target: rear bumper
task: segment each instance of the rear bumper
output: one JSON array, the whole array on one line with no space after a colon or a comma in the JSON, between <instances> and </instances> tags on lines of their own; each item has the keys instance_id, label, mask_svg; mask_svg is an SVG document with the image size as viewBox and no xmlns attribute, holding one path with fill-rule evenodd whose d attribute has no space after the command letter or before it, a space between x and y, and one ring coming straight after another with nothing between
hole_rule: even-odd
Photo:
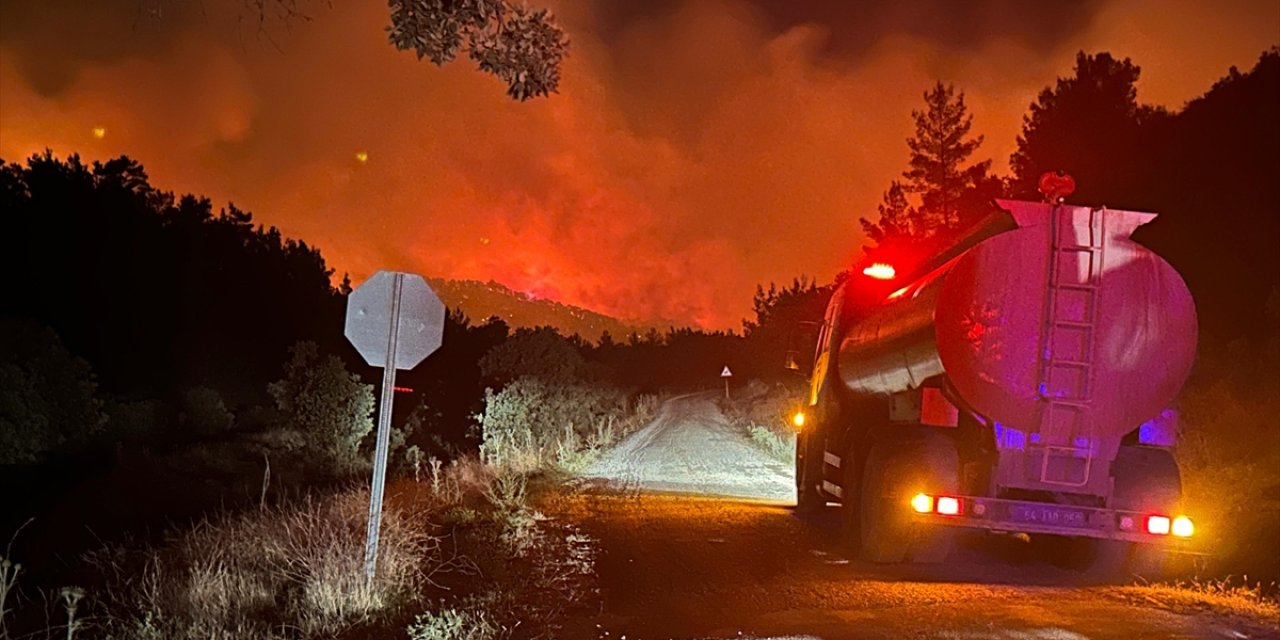
<instances>
[{"instance_id":1,"label":"rear bumper","mask_svg":"<svg viewBox=\"0 0 1280 640\"><path fill-rule=\"evenodd\" d=\"M955 516L935 513L913 513L919 521L934 524L1007 532L1062 535L1163 545L1173 547L1185 547L1192 538L1179 538L1171 534L1151 534L1146 531L1146 518L1154 514L1147 513L1028 501L969 496L956 496L960 501L960 511Z\"/></svg>"}]
</instances>

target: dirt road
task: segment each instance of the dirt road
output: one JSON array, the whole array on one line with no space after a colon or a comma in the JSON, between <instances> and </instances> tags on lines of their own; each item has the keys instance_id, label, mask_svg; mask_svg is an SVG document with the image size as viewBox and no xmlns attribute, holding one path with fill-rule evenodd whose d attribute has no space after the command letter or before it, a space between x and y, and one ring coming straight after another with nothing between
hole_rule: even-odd
<instances>
[{"instance_id":1,"label":"dirt road","mask_svg":"<svg viewBox=\"0 0 1280 640\"><path fill-rule=\"evenodd\" d=\"M935 567L882 567L849 560L841 546L833 512L805 521L793 515L790 468L773 461L732 430L707 396L687 396L668 402L652 424L634 434L587 472L576 493L555 506L556 515L575 521L599 540L603 604L600 613L576 621L566 632L573 637L596 638L913 638L1066 640L1138 638L1279 638L1275 620L1226 613L1206 608L1161 606L1144 594L1111 587L1083 585L1076 574L1030 559L1022 542L1012 538L977 537L966 541L951 562Z\"/></svg>"}]
</instances>

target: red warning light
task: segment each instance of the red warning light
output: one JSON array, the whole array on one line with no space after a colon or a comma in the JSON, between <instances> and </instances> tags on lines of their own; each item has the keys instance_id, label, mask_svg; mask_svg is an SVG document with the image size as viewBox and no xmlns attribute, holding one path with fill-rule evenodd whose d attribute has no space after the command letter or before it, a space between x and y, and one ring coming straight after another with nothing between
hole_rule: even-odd
<instances>
[{"instance_id":1,"label":"red warning light","mask_svg":"<svg viewBox=\"0 0 1280 640\"><path fill-rule=\"evenodd\" d=\"M896 275L896 271L893 266L885 263L875 263L863 269L863 274L869 277L882 280L888 280L893 279Z\"/></svg>"},{"instance_id":2,"label":"red warning light","mask_svg":"<svg viewBox=\"0 0 1280 640\"><path fill-rule=\"evenodd\" d=\"M1170 533L1171 525L1171 521L1169 517L1157 515L1152 515L1147 518L1146 524L1147 532L1154 535L1166 535Z\"/></svg>"},{"instance_id":3,"label":"red warning light","mask_svg":"<svg viewBox=\"0 0 1280 640\"><path fill-rule=\"evenodd\" d=\"M945 496L939 496L936 501L936 512L943 515L958 515L960 512L960 502L958 498Z\"/></svg>"},{"instance_id":4,"label":"red warning light","mask_svg":"<svg viewBox=\"0 0 1280 640\"><path fill-rule=\"evenodd\" d=\"M1070 175L1062 171L1043 173L1038 182L1038 190L1044 197L1046 202L1054 204L1062 203L1066 197L1071 195L1076 188L1076 183Z\"/></svg>"},{"instance_id":5,"label":"red warning light","mask_svg":"<svg viewBox=\"0 0 1280 640\"><path fill-rule=\"evenodd\" d=\"M393 388L394 392L407 393L411 393L414 391L412 388L399 386L394 386Z\"/></svg>"}]
</instances>

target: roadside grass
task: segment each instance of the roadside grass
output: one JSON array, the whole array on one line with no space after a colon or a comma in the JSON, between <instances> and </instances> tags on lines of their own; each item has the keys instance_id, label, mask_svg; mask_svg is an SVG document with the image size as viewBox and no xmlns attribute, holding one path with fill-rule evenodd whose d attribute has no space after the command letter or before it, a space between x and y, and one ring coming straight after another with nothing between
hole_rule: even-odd
<instances>
[{"instance_id":1,"label":"roadside grass","mask_svg":"<svg viewBox=\"0 0 1280 640\"><path fill-rule=\"evenodd\" d=\"M377 574L368 584L362 572L368 491L354 488L324 497L306 497L290 505L252 511L218 520L204 520L188 531L175 533L167 545L137 548L109 546L87 554L84 559L106 579L98 595L100 627L109 638L225 638L332 637L345 630L368 624L388 612L409 605L436 573L449 567L440 550L441 536L430 533L423 510L390 505L383 512Z\"/></svg>"},{"instance_id":2,"label":"roadside grass","mask_svg":"<svg viewBox=\"0 0 1280 640\"><path fill-rule=\"evenodd\" d=\"M1280 628L1280 602L1275 595L1274 584L1267 586L1257 582L1250 584L1246 578L1238 582L1228 578L1220 580L1196 580L1157 584L1110 587L1103 590L1108 596L1137 604L1155 607L1185 614L1210 611L1260 620L1276 628Z\"/></svg>"},{"instance_id":3,"label":"roadside grass","mask_svg":"<svg viewBox=\"0 0 1280 640\"><path fill-rule=\"evenodd\" d=\"M293 640L319 638L409 638L413 640L469 640L555 637L560 617L594 598L594 541L572 526L549 519L531 506L551 485L468 456L446 465L432 459L429 473L389 483L381 526L377 574L369 583L363 575L368 489L357 487L295 498L283 504L207 518L186 529L170 531L158 544L111 543L81 556L85 587L65 587L42 599L55 610L42 629L4 629L4 613L11 603L20 568L5 555L0 597L0 637L17 639L57 637L120 640L158 640L198 638L217 640Z\"/></svg>"},{"instance_id":4,"label":"roadside grass","mask_svg":"<svg viewBox=\"0 0 1280 640\"><path fill-rule=\"evenodd\" d=\"M755 445L771 457L789 465L795 460L796 433L789 421L799 406L803 393L802 386L777 383L770 385L754 379L733 398L718 400L722 411L731 424L740 431Z\"/></svg>"}]
</instances>

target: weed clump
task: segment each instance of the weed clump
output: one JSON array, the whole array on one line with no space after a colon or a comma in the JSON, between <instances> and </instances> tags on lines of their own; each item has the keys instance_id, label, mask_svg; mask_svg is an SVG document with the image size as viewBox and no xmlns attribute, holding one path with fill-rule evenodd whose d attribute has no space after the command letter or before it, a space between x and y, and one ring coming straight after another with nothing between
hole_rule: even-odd
<instances>
[{"instance_id":1,"label":"weed clump","mask_svg":"<svg viewBox=\"0 0 1280 640\"><path fill-rule=\"evenodd\" d=\"M731 424L740 431L755 445L771 457L787 464L793 463L795 454L796 434L789 421L798 406L798 398L802 398L802 390L798 387L781 384L768 385L754 379L737 397L720 401L721 409Z\"/></svg>"}]
</instances>

